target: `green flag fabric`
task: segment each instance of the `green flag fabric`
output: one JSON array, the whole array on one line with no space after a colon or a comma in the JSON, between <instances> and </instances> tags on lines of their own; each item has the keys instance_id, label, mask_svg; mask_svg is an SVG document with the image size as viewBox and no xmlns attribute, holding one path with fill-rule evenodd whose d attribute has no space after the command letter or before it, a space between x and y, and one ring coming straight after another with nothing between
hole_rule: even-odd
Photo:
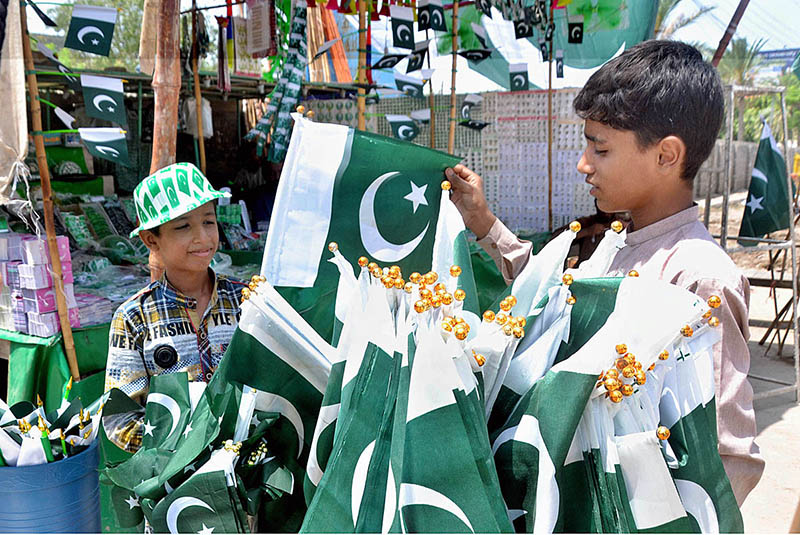
<instances>
[{"instance_id":1,"label":"green flag fabric","mask_svg":"<svg viewBox=\"0 0 800 535\"><path fill-rule=\"evenodd\" d=\"M525 91L529 89L528 67L527 63L509 64L509 86L511 91Z\"/></svg>"},{"instance_id":2,"label":"green flag fabric","mask_svg":"<svg viewBox=\"0 0 800 535\"><path fill-rule=\"evenodd\" d=\"M184 373L157 375L151 378L150 390L146 402L142 441L142 448L158 447L173 451L184 432L190 416L190 405L188 379L188 375Z\"/></svg>"},{"instance_id":3,"label":"green flag fabric","mask_svg":"<svg viewBox=\"0 0 800 535\"><path fill-rule=\"evenodd\" d=\"M104 56L109 55L117 17L117 8L85 5L74 5L69 28L65 40L64 47Z\"/></svg>"},{"instance_id":4,"label":"green flag fabric","mask_svg":"<svg viewBox=\"0 0 800 535\"><path fill-rule=\"evenodd\" d=\"M745 237L756 237L760 238L773 231L789 228L791 217L789 210L789 195L787 181L786 163L768 124L764 122L750 184L739 234L738 244L749 246L758 245L755 241L749 240Z\"/></svg>"},{"instance_id":5,"label":"green flag fabric","mask_svg":"<svg viewBox=\"0 0 800 535\"><path fill-rule=\"evenodd\" d=\"M391 16L391 22L394 47L412 50L414 49L414 32L413 28L414 16L413 8L397 5L390 6Z\"/></svg>"},{"instance_id":6,"label":"green flag fabric","mask_svg":"<svg viewBox=\"0 0 800 535\"><path fill-rule=\"evenodd\" d=\"M127 166L129 162L127 143L125 134L120 128L104 128L79 128L78 130L82 140L87 149L93 156L104 159Z\"/></svg>"},{"instance_id":7,"label":"green flag fabric","mask_svg":"<svg viewBox=\"0 0 800 535\"><path fill-rule=\"evenodd\" d=\"M394 136L400 140L409 141L413 140L419 133L419 129L411 118L405 115L399 115L387 114L386 119L390 124Z\"/></svg>"},{"instance_id":8,"label":"green flag fabric","mask_svg":"<svg viewBox=\"0 0 800 535\"><path fill-rule=\"evenodd\" d=\"M121 126L127 126L126 110L124 104L123 85L122 79L91 75L81 74L80 78L87 115L96 118L111 121Z\"/></svg>"},{"instance_id":9,"label":"green flag fabric","mask_svg":"<svg viewBox=\"0 0 800 535\"><path fill-rule=\"evenodd\" d=\"M404 92L409 96L418 98L422 98L424 96L423 91L423 87L424 83L422 79L395 72L395 83L398 90Z\"/></svg>"}]
</instances>

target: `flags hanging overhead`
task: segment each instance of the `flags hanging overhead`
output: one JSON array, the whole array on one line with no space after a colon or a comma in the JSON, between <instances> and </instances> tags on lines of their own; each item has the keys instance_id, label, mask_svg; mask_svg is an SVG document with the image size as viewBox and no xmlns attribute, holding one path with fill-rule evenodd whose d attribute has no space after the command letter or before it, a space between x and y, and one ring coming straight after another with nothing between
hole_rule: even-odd
<instances>
[{"instance_id":1,"label":"flags hanging overhead","mask_svg":"<svg viewBox=\"0 0 800 535\"><path fill-rule=\"evenodd\" d=\"M422 69L426 55L428 51L430 40L425 40L415 45L414 52L408 56L409 58L406 73L408 73Z\"/></svg>"},{"instance_id":2,"label":"flags hanging overhead","mask_svg":"<svg viewBox=\"0 0 800 535\"><path fill-rule=\"evenodd\" d=\"M423 80L410 76L404 75L399 73L395 73L395 81L397 89L404 92L409 96L419 98L423 98Z\"/></svg>"},{"instance_id":3,"label":"flags hanging overhead","mask_svg":"<svg viewBox=\"0 0 800 535\"><path fill-rule=\"evenodd\" d=\"M761 237L773 231L789 228L791 217L789 211L789 199L786 164L781 152L768 124L764 120L761 138L757 152L739 234L740 238L737 242L748 247L758 243L741 237Z\"/></svg>"},{"instance_id":4,"label":"flags hanging overhead","mask_svg":"<svg viewBox=\"0 0 800 535\"><path fill-rule=\"evenodd\" d=\"M72 16L64 45L65 47L104 56L109 55L117 17L117 9L112 7L106 7L83 5L75 5L72 12Z\"/></svg>"},{"instance_id":5,"label":"flags hanging overhead","mask_svg":"<svg viewBox=\"0 0 800 535\"><path fill-rule=\"evenodd\" d=\"M397 115L387 114L385 117L390 124L392 129L393 135L397 138L404 141L412 141L419 133L419 129L411 117L404 115Z\"/></svg>"},{"instance_id":6,"label":"flags hanging overhead","mask_svg":"<svg viewBox=\"0 0 800 535\"><path fill-rule=\"evenodd\" d=\"M391 17L391 21L393 40L393 46L397 48L402 48L412 50L414 49L414 37L413 22L414 18L413 11L410 7L406 7L397 5L390 5Z\"/></svg>"},{"instance_id":7,"label":"flags hanging overhead","mask_svg":"<svg viewBox=\"0 0 800 535\"><path fill-rule=\"evenodd\" d=\"M525 91L529 89L528 67L526 63L521 63L517 64L509 64L509 71L510 87L511 91Z\"/></svg>"},{"instance_id":8,"label":"flags hanging overhead","mask_svg":"<svg viewBox=\"0 0 800 535\"><path fill-rule=\"evenodd\" d=\"M37 43L38 50L48 59L48 61L54 65L58 71L65 75L64 77L68 83L70 88L76 91L80 91L82 87L80 83L79 76L70 69L61 63L55 56L52 50L50 49L41 42Z\"/></svg>"},{"instance_id":9,"label":"flags hanging overhead","mask_svg":"<svg viewBox=\"0 0 800 535\"><path fill-rule=\"evenodd\" d=\"M111 121L123 126L127 125L126 111L124 103L123 84L121 79L83 74L80 76L86 112L91 117Z\"/></svg>"},{"instance_id":10,"label":"flags hanging overhead","mask_svg":"<svg viewBox=\"0 0 800 535\"><path fill-rule=\"evenodd\" d=\"M409 56L406 54L386 54L374 64L372 65L371 69L391 69L395 67L399 62Z\"/></svg>"},{"instance_id":11,"label":"flags hanging overhead","mask_svg":"<svg viewBox=\"0 0 800 535\"><path fill-rule=\"evenodd\" d=\"M127 143L124 131L118 128L79 128L79 134L88 151L94 156L127 166L129 164Z\"/></svg>"}]
</instances>

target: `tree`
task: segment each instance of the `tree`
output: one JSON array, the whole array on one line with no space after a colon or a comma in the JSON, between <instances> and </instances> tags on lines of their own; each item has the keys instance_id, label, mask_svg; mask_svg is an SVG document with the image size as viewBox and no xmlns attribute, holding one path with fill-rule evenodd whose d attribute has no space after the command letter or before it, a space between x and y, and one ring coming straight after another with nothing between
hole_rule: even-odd
<instances>
[{"instance_id":1,"label":"tree","mask_svg":"<svg viewBox=\"0 0 800 535\"><path fill-rule=\"evenodd\" d=\"M732 39L719 64L718 70L724 83L742 86L752 86L756 72L756 67L762 63L762 59L759 53L766 42L765 38L749 44L745 37ZM745 140L745 99L741 97L736 101L737 113L739 119L737 136L737 140Z\"/></svg>"},{"instance_id":2,"label":"tree","mask_svg":"<svg viewBox=\"0 0 800 535\"><path fill-rule=\"evenodd\" d=\"M704 15L716 8L712 6L704 6L689 14L679 14L672 16L682 0L660 0L658 6L654 28L653 37L659 39L670 39L678 30L691 24Z\"/></svg>"}]
</instances>

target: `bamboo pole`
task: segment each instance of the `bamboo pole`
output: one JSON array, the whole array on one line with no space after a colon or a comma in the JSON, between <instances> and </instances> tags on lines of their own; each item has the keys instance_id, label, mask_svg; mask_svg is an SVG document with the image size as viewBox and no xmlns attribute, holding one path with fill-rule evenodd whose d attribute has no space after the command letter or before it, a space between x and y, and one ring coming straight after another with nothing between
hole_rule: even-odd
<instances>
[{"instance_id":1,"label":"bamboo pole","mask_svg":"<svg viewBox=\"0 0 800 535\"><path fill-rule=\"evenodd\" d=\"M36 155L40 173L46 236L52 264L57 308L65 349L68 364L73 381L80 381L80 375L72 331L68 316L68 308L63 287L62 267L56 240L53 209L52 192L42 132L42 123L37 81L28 31L25 5L21 2L20 11L20 19L25 67L27 75L27 82L31 105L31 117Z\"/></svg>"},{"instance_id":2,"label":"bamboo pole","mask_svg":"<svg viewBox=\"0 0 800 535\"><path fill-rule=\"evenodd\" d=\"M177 138L175 125L177 125L179 93L181 85L180 62L178 43L179 0L160 0L157 30L158 39L153 79L151 83L153 89L155 104L152 153L150 174L166 166L175 163Z\"/></svg>"},{"instance_id":3,"label":"bamboo pole","mask_svg":"<svg viewBox=\"0 0 800 535\"><path fill-rule=\"evenodd\" d=\"M359 26L357 83L359 84L357 102L358 116L358 129L362 131L366 129L365 120L366 73L366 9L365 0L358 0L358 14Z\"/></svg>"},{"instance_id":4,"label":"bamboo pole","mask_svg":"<svg viewBox=\"0 0 800 535\"><path fill-rule=\"evenodd\" d=\"M454 154L456 117L456 85L458 38L458 18L459 0L453 2L452 27L452 61L451 84L450 107L449 133L448 142L448 153Z\"/></svg>"},{"instance_id":5,"label":"bamboo pole","mask_svg":"<svg viewBox=\"0 0 800 535\"><path fill-rule=\"evenodd\" d=\"M553 175L552 171L553 119L552 92L553 94L552 84L553 74L552 69L553 47L553 39L551 39L549 44L548 65L548 90L547 94L548 112L548 154L547 158L548 172L548 230L553 231ZM553 7L551 3L549 23L553 24Z\"/></svg>"},{"instance_id":6,"label":"bamboo pole","mask_svg":"<svg viewBox=\"0 0 800 535\"><path fill-rule=\"evenodd\" d=\"M198 57L199 53L197 39L197 21L196 0L192 0L192 63L194 86L194 92L196 107L196 114L197 136L199 150L200 168L203 174L206 174L206 156L204 142L204 134L202 110L202 100L199 76Z\"/></svg>"},{"instance_id":7,"label":"bamboo pole","mask_svg":"<svg viewBox=\"0 0 800 535\"><path fill-rule=\"evenodd\" d=\"M739 22L741 19L749 3L749 0L740 0L738 5L727 28L720 41L711 62L714 67L717 67L731 39L735 33Z\"/></svg>"}]
</instances>

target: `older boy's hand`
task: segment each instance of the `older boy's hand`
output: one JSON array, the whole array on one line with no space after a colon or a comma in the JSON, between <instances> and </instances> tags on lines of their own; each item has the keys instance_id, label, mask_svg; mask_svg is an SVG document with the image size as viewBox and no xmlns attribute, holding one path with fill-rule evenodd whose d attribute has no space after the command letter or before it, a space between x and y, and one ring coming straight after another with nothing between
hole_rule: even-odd
<instances>
[{"instance_id":1,"label":"older boy's hand","mask_svg":"<svg viewBox=\"0 0 800 535\"><path fill-rule=\"evenodd\" d=\"M486 236L497 218L489 209L483 189L483 182L481 177L463 165L459 164L451 168L447 168L444 175L451 183L451 198L462 216L466 226L480 239Z\"/></svg>"}]
</instances>

